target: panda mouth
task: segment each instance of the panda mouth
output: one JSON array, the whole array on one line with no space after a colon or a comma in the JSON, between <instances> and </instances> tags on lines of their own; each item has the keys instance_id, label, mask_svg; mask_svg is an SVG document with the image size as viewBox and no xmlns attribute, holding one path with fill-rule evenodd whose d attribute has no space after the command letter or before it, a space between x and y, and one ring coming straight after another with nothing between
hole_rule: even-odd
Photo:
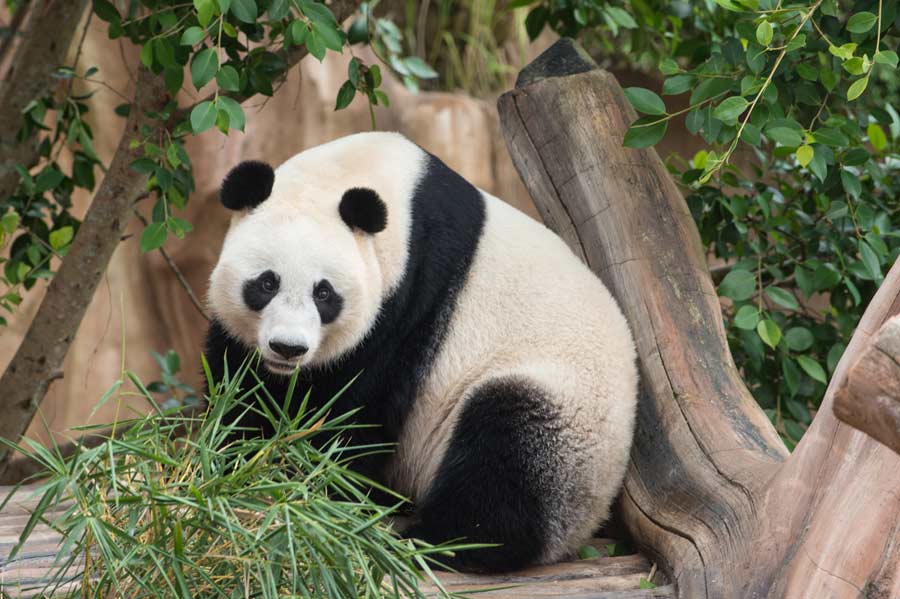
<instances>
[{"instance_id":1,"label":"panda mouth","mask_svg":"<svg viewBox=\"0 0 900 599\"><path fill-rule=\"evenodd\" d=\"M286 375L292 374L294 370L298 368L300 362L290 362L270 359L266 358L263 362L267 369L275 374Z\"/></svg>"}]
</instances>

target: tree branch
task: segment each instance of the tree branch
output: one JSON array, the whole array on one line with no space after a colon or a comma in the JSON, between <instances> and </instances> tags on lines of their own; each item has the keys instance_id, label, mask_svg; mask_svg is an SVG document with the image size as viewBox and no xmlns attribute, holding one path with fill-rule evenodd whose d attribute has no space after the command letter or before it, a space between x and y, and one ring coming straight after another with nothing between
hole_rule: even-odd
<instances>
[{"instance_id":1,"label":"tree branch","mask_svg":"<svg viewBox=\"0 0 900 599\"><path fill-rule=\"evenodd\" d=\"M147 114L163 110L169 98L163 80L141 67L135 91L135 105L131 112L112 163L96 194L67 255L51 281L46 294L19 348L0 380L0 412L5 416L0 422L0 437L16 441L26 429L50 385L52 374L62 368L64 358L86 310L128 223L134 199L143 191L147 178L130 169L130 164L142 154L141 144L132 149L128 143L133 139L142 137L141 128L148 128L155 134L162 133L163 123L149 118ZM0 448L0 475L6 467L8 451Z\"/></svg>"},{"instance_id":2,"label":"tree branch","mask_svg":"<svg viewBox=\"0 0 900 599\"><path fill-rule=\"evenodd\" d=\"M191 286L177 265L165 249L164 247L159 247L158 249L180 284L182 286L196 310L203 316L205 320L210 321L211 319L204 309L202 304L196 296ZM135 215L145 227L149 224L146 218L136 209L134 211Z\"/></svg>"},{"instance_id":3,"label":"tree branch","mask_svg":"<svg viewBox=\"0 0 900 599\"><path fill-rule=\"evenodd\" d=\"M16 49L8 74L0 89L0 198L5 198L14 192L19 178L14 166L21 165L29 168L37 162L37 141L34 137L20 142L17 137L22 125L22 112L31 101L48 93L54 86L53 72L63 64L88 0L49 0L42 4L33 3L27 30Z\"/></svg>"}]
</instances>

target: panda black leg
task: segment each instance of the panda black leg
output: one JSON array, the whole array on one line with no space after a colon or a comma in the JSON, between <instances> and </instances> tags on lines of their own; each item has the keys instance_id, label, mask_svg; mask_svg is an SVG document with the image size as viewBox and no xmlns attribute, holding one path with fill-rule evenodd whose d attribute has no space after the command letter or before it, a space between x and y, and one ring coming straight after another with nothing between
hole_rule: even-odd
<instances>
[{"instance_id":1,"label":"panda black leg","mask_svg":"<svg viewBox=\"0 0 900 599\"><path fill-rule=\"evenodd\" d=\"M563 474L557 457L564 448L559 417L543 391L522 378L504 378L484 384L469 397L457 423L446 453L432 486L417 508L418 523L406 532L408 536L419 538L435 544L464 537L463 542L500 544L499 547L459 551L454 558L440 558L445 565L462 570L496 572L518 569L533 563L541 557L553 532L554 502L558 502Z\"/></svg>"}]
</instances>

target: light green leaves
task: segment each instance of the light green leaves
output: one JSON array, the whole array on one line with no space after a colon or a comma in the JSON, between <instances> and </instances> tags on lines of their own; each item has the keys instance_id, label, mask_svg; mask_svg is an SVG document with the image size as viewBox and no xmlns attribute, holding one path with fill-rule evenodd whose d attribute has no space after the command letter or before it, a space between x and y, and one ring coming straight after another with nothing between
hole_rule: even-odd
<instances>
[{"instance_id":1,"label":"light green leaves","mask_svg":"<svg viewBox=\"0 0 900 599\"><path fill-rule=\"evenodd\" d=\"M782 335L781 330L777 324L771 319L766 319L759 322L757 326L757 333L763 342L770 347L774 349L780 342Z\"/></svg>"},{"instance_id":2,"label":"light green leaves","mask_svg":"<svg viewBox=\"0 0 900 599\"><path fill-rule=\"evenodd\" d=\"M796 147L802 144L803 138L800 131L792 128L782 126L779 126L766 129L765 134L774 141L786 147Z\"/></svg>"},{"instance_id":3,"label":"light green leaves","mask_svg":"<svg viewBox=\"0 0 900 599\"><path fill-rule=\"evenodd\" d=\"M193 0L194 7L197 12L198 20L201 27L205 28L210 22L214 12L217 8L215 0Z\"/></svg>"},{"instance_id":4,"label":"light green leaves","mask_svg":"<svg viewBox=\"0 0 900 599\"><path fill-rule=\"evenodd\" d=\"M232 92L236 92L240 91L240 81L239 76L235 68L229 65L224 65L216 75L216 80L219 87L223 90Z\"/></svg>"},{"instance_id":5,"label":"light green leaves","mask_svg":"<svg viewBox=\"0 0 900 599\"><path fill-rule=\"evenodd\" d=\"M61 250L71 242L74 236L74 230L72 226L66 226L50 232L49 237L49 242L52 248L57 251Z\"/></svg>"},{"instance_id":6,"label":"light green leaves","mask_svg":"<svg viewBox=\"0 0 900 599\"><path fill-rule=\"evenodd\" d=\"M896 52L891 50L881 50L874 55L874 62L880 64L884 64L892 68L896 68L898 65L898 56Z\"/></svg>"},{"instance_id":7,"label":"light green leaves","mask_svg":"<svg viewBox=\"0 0 900 599\"><path fill-rule=\"evenodd\" d=\"M790 292L778 287L768 287L765 292L768 297L777 304L789 310L795 310L799 309L799 304L795 297Z\"/></svg>"},{"instance_id":8,"label":"light green leaves","mask_svg":"<svg viewBox=\"0 0 900 599\"><path fill-rule=\"evenodd\" d=\"M197 26L193 26L186 29L183 33L180 39L180 45L193 46L205 38L206 34L203 28Z\"/></svg>"},{"instance_id":9,"label":"light green leaves","mask_svg":"<svg viewBox=\"0 0 900 599\"><path fill-rule=\"evenodd\" d=\"M796 157L798 162L801 166L806 167L812 160L814 156L814 151L812 147L808 145L802 145L797 149L796 153Z\"/></svg>"},{"instance_id":10,"label":"light green leaves","mask_svg":"<svg viewBox=\"0 0 900 599\"><path fill-rule=\"evenodd\" d=\"M827 377L824 370L817 361L805 355L800 355L796 358L803 371L813 379L823 384L827 384Z\"/></svg>"},{"instance_id":11,"label":"light green leaves","mask_svg":"<svg viewBox=\"0 0 900 599\"><path fill-rule=\"evenodd\" d=\"M195 88L199 90L208 83L215 77L219 67L219 61L217 53L214 48L205 48L196 54L191 62L190 70L192 82Z\"/></svg>"},{"instance_id":12,"label":"light green leaves","mask_svg":"<svg viewBox=\"0 0 900 599\"><path fill-rule=\"evenodd\" d=\"M745 111L749 104L747 100L740 96L733 96L722 101L713 111L713 116L727 124L734 125L737 121L739 116Z\"/></svg>"},{"instance_id":13,"label":"light green leaves","mask_svg":"<svg viewBox=\"0 0 900 599\"><path fill-rule=\"evenodd\" d=\"M668 120L655 116L647 116L639 119L632 124L626 132L623 141L623 146L635 149L640 149L650 147L654 145L662 139L666 133Z\"/></svg>"},{"instance_id":14,"label":"light green leaves","mask_svg":"<svg viewBox=\"0 0 900 599\"><path fill-rule=\"evenodd\" d=\"M751 330L755 329L760 320L760 315L758 310L755 306L749 305L744 305L739 309L734 318L734 325L739 328L745 330Z\"/></svg>"},{"instance_id":15,"label":"light green leaves","mask_svg":"<svg viewBox=\"0 0 900 599\"><path fill-rule=\"evenodd\" d=\"M847 99L850 101L857 99L865 90L868 84L869 79L868 75L857 80L848 88L847 95Z\"/></svg>"},{"instance_id":16,"label":"light green leaves","mask_svg":"<svg viewBox=\"0 0 900 599\"><path fill-rule=\"evenodd\" d=\"M757 286L757 281L755 276L747 270L739 269L734 269L727 274L719 286L719 294L735 301L743 301L749 299L753 294Z\"/></svg>"},{"instance_id":17,"label":"light green leaves","mask_svg":"<svg viewBox=\"0 0 900 599\"><path fill-rule=\"evenodd\" d=\"M870 123L867 127L866 132L870 142L875 150L880 152L886 148L887 144L887 138L883 129L877 123Z\"/></svg>"},{"instance_id":18,"label":"light green leaves","mask_svg":"<svg viewBox=\"0 0 900 599\"><path fill-rule=\"evenodd\" d=\"M192 130L195 135L203 132L209 129L215 125L217 116L217 110L215 104L211 101L205 101L196 105L192 110L190 116L190 122Z\"/></svg>"},{"instance_id":19,"label":"light green leaves","mask_svg":"<svg viewBox=\"0 0 900 599\"><path fill-rule=\"evenodd\" d=\"M774 30L772 24L766 20L764 20L757 26L756 33L756 38L759 44L766 48L772 41Z\"/></svg>"},{"instance_id":20,"label":"light green leaves","mask_svg":"<svg viewBox=\"0 0 900 599\"><path fill-rule=\"evenodd\" d=\"M224 133L229 129L235 129L243 131L245 126L245 115L243 110L239 103L233 99L226 96L219 96L217 100L217 107L218 111L217 118L221 121L223 114L227 116L228 120L224 127L222 127Z\"/></svg>"},{"instance_id":21,"label":"light green leaves","mask_svg":"<svg viewBox=\"0 0 900 599\"><path fill-rule=\"evenodd\" d=\"M864 33L870 30L876 24L878 17L874 14L870 12L860 12L851 16L847 23L847 30L853 33Z\"/></svg>"},{"instance_id":22,"label":"light green leaves","mask_svg":"<svg viewBox=\"0 0 900 599\"><path fill-rule=\"evenodd\" d=\"M636 87L630 87L623 90L630 104L639 112L649 115L662 115L666 114L665 104L661 98L655 93L648 89Z\"/></svg>"}]
</instances>

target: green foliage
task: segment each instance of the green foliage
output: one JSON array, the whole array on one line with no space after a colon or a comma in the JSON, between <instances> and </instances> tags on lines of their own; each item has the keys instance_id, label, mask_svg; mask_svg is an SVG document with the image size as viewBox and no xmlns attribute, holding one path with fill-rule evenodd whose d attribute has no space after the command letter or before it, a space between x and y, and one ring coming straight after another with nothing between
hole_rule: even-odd
<instances>
[{"instance_id":1,"label":"green foliage","mask_svg":"<svg viewBox=\"0 0 900 599\"><path fill-rule=\"evenodd\" d=\"M360 7L365 34L361 40L358 24L346 35L328 5L316 0L116 0L92 0L94 15L108 24L109 39L127 38L140 48L140 63L163 80L172 99L183 90L200 99L194 106L179 107L173 99L160 112L147 115L165 127L143 127L129 143L140 155L130 167L148 179L146 195L153 202L150 222L140 236L140 249L145 253L162 247L171 234L181 239L193 226L175 213L184 208L194 188L192 166L184 147L186 138L215 128L225 134L232 130L243 131L247 120L240 101L256 95L271 96L288 66L285 57L301 45L321 61L328 51L341 52L355 41L369 41L410 88L417 88L419 80L437 75L421 58L401 55L402 35L392 21L373 17L367 4ZM65 96L59 99L52 95L35 99L24 112L20 140L35 139L40 143L40 169L29 172L27 164L18 168L20 182L13 196L0 199L0 249L9 243L9 258L0 258L0 308L11 313L37 281L53 277L54 259L64 257L80 223L71 215L72 195L79 188L91 193L96 186L95 167L105 168L93 149L93 133L84 119L93 92L74 94L71 80L78 78L92 89L97 69L92 67L81 73L74 68L60 67L58 77L69 82ZM336 109L345 108L358 92L372 105L388 105L379 66L353 58L347 80L337 97ZM59 158L65 148L75 157L70 167L64 167ZM127 118L132 106L123 103L114 112Z\"/></svg>"},{"instance_id":2,"label":"green foliage","mask_svg":"<svg viewBox=\"0 0 900 599\"><path fill-rule=\"evenodd\" d=\"M664 137L670 119L685 114L688 132L700 136L709 147L692 157L672 157L668 167L686 189L687 201L709 251L723 263L719 285L731 349L755 397L766 410L790 448L798 441L824 394L825 385L869 300L900 252L900 219L897 138L900 133L900 117L894 107L897 96L897 2L868 0L787 4L768 0L718 0L699 3L633 1L621 5L642 28L628 28L626 20L611 18L612 4L590 0L556 3L530 3L533 35L547 24L561 33L580 36L593 51L625 57L635 66L644 66L663 75L662 97L648 89L628 88L625 95L640 115L625 135L625 145L634 148L650 147ZM687 108L667 109L665 96L681 96ZM744 148L744 158L735 160L737 148Z\"/></svg>"},{"instance_id":3,"label":"green foliage","mask_svg":"<svg viewBox=\"0 0 900 599\"><path fill-rule=\"evenodd\" d=\"M9 559L21 550L38 522L44 521L63 536L59 559L51 568L50 583L37 589L48 592L78 575L84 582L78 597L95 598L118 596L150 598L189 597L243 597L249 587L255 597L425 597L418 584L429 573L429 555L465 547L434 547L395 536L387 522L396 509L376 506L365 493L369 481L347 467L342 435L349 425L348 414L327 418L332 401L318 409L308 409L308 395L295 418L287 416L281 402L267 396L251 405L276 430L272 438L228 442L239 429L222 417L265 389L251 382L252 372L248 366L217 384L210 380L210 412L197 418L175 408L119 423L120 434L92 448L82 447L69 458L33 442L18 446L2 441L45 467L37 505ZM165 378L179 368L176 354L157 356ZM150 400L150 388L126 371L141 395ZM119 381L105 398L118 390Z\"/></svg>"}]
</instances>

